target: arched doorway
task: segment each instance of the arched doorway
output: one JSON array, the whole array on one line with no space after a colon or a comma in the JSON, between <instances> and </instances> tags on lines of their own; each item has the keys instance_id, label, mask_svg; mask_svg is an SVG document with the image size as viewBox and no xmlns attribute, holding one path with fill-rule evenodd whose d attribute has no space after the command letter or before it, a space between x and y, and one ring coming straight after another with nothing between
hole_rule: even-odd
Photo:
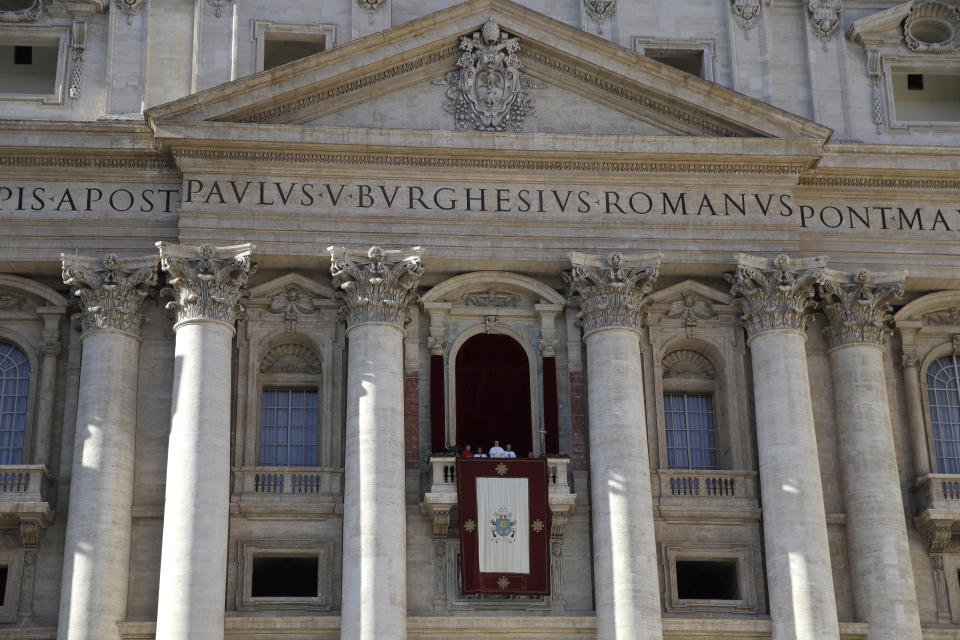
<instances>
[{"instance_id":1,"label":"arched doorway","mask_svg":"<svg viewBox=\"0 0 960 640\"><path fill-rule=\"evenodd\" d=\"M530 370L527 356L522 346L509 336L496 334L478 334L468 339L459 350L456 357L456 444L462 446L469 444L475 449L479 446L487 450L496 439L504 446L509 442L520 457L533 450L531 419Z\"/></svg>"}]
</instances>

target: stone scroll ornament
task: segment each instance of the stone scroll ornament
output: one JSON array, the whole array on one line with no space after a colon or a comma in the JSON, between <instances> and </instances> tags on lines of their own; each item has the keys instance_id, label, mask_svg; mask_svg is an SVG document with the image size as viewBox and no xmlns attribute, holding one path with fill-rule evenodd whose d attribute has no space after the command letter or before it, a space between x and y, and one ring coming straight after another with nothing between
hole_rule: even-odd
<instances>
[{"instance_id":1,"label":"stone scroll ornament","mask_svg":"<svg viewBox=\"0 0 960 640\"><path fill-rule=\"evenodd\" d=\"M347 322L348 329L363 323L388 323L403 328L406 305L418 300L416 292L422 272L421 258L422 250L420 246L404 251L396 250L386 251L377 246L372 247L365 253L351 251L343 247L332 246L327 248L331 256L331 271L337 298L344 302L339 311Z\"/></svg>"},{"instance_id":2,"label":"stone scroll ornament","mask_svg":"<svg viewBox=\"0 0 960 640\"><path fill-rule=\"evenodd\" d=\"M108 329L122 331L138 335L143 320L142 302L157 281L157 256L123 258L110 254L100 258L61 254L63 282L71 287L72 292L80 301L82 312L82 329L85 334L91 331Z\"/></svg>"},{"instance_id":3,"label":"stone scroll ornament","mask_svg":"<svg viewBox=\"0 0 960 640\"><path fill-rule=\"evenodd\" d=\"M251 262L252 244L216 247L206 243L198 247L158 242L162 270L168 273L167 287L160 293L175 298L165 307L176 312L178 323L201 319L219 321L232 327L241 308L238 302L249 276L255 272L257 266Z\"/></svg>"},{"instance_id":4,"label":"stone scroll ornament","mask_svg":"<svg viewBox=\"0 0 960 640\"><path fill-rule=\"evenodd\" d=\"M892 308L889 303L902 295L904 274L871 274L867 269L859 269L853 275L827 269L825 281L818 286L823 310L829 321L823 332L833 347L854 343L882 344L884 334L889 332Z\"/></svg>"},{"instance_id":5,"label":"stone scroll ornament","mask_svg":"<svg viewBox=\"0 0 960 640\"><path fill-rule=\"evenodd\" d=\"M825 44L835 36L841 27L841 15L842 7L841 0L808 0L807 7L809 15L811 30L815 36Z\"/></svg>"},{"instance_id":6,"label":"stone scroll ornament","mask_svg":"<svg viewBox=\"0 0 960 640\"><path fill-rule=\"evenodd\" d=\"M562 274L568 286L568 299L571 305L579 305L578 321L585 335L595 330L612 327L622 327L640 330L645 314L643 307L646 295L651 291L659 273L661 258L660 253L629 257L616 252L607 258L574 252L571 256L572 272Z\"/></svg>"},{"instance_id":7,"label":"stone scroll ornament","mask_svg":"<svg viewBox=\"0 0 960 640\"><path fill-rule=\"evenodd\" d=\"M808 258L791 258L785 255L779 255L772 259L742 254L737 254L737 271L725 277L732 283L731 292L742 311L742 322L750 337L764 331L788 329L804 332L810 317L809 313L816 305L813 299L815 286L822 283L828 258L824 256Z\"/></svg>"},{"instance_id":8,"label":"stone scroll ornament","mask_svg":"<svg viewBox=\"0 0 960 640\"><path fill-rule=\"evenodd\" d=\"M457 63L459 69L446 73L442 83L448 85L444 109L455 117L457 130L465 130L471 127L478 131L503 132L509 127L516 132L521 132L525 118L535 109L531 91L542 86L539 81L521 71L522 64L518 56L519 40L501 31L496 22L489 18L481 30L468 37L461 37L460 48L463 52Z\"/></svg>"}]
</instances>

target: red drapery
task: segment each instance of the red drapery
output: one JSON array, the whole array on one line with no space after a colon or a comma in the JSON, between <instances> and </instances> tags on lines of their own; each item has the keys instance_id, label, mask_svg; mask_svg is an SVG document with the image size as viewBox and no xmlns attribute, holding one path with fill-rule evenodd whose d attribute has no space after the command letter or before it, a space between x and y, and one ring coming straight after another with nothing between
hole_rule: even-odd
<instances>
[{"instance_id":1,"label":"red drapery","mask_svg":"<svg viewBox=\"0 0 960 640\"><path fill-rule=\"evenodd\" d=\"M497 439L504 448L508 442L521 457L533 450L530 403L529 362L521 345L508 336L496 334L479 334L468 339L459 350L456 359L456 444L462 446L469 444L475 449L480 446L486 451Z\"/></svg>"}]
</instances>

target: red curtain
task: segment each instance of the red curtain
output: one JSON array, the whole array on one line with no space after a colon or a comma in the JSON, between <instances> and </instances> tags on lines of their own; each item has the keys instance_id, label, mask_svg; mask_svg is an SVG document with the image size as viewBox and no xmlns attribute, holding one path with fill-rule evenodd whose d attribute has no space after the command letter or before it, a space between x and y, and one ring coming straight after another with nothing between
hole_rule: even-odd
<instances>
[{"instance_id":1,"label":"red curtain","mask_svg":"<svg viewBox=\"0 0 960 640\"><path fill-rule=\"evenodd\" d=\"M531 400L529 380L530 371L527 357L521 345L508 336L493 334L479 334L466 341L457 354L456 363L456 428L457 444L461 446L470 444L475 451L478 446L487 451L496 439L504 448L509 442L519 456L526 456L533 448L530 405Z\"/></svg>"}]
</instances>

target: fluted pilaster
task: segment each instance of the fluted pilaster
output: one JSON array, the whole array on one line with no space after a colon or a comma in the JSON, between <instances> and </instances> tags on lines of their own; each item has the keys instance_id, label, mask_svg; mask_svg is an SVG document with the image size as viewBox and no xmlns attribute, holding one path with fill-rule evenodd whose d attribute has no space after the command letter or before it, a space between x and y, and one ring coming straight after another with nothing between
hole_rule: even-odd
<instances>
[{"instance_id":1,"label":"fluted pilaster","mask_svg":"<svg viewBox=\"0 0 960 640\"><path fill-rule=\"evenodd\" d=\"M814 286L824 280L825 257L794 259L781 255L771 259L740 254L737 258L737 271L731 276L732 292L743 311L742 320L748 332L753 372L758 451L770 609L774 640L837 640L839 632L823 494L806 359L804 330L813 306Z\"/></svg>"},{"instance_id":2,"label":"fluted pilaster","mask_svg":"<svg viewBox=\"0 0 960 640\"><path fill-rule=\"evenodd\" d=\"M83 341L74 453L70 483L70 503L64 552L58 637L80 640L110 640L120 638L117 622L124 619L126 609L134 475L138 359L143 300L156 282L157 257L120 258L113 254L100 258L62 254L62 278L80 302L82 311ZM45 376L53 372L45 356Z\"/></svg>"},{"instance_id":3,"label":"fluted pilaster","mask_svg":"<svg viewBox=\"0 0 960 640\"><path fill-rule=\"evenodd\" d=\"M403 323L407 305L416 299L416 291L422 271L419 246L408 251L387 251L375 246L365 253L348 251L342 247L330 247L331 271L348 329L348 366L344 490L343 565L351 569L343 573L342 590L341 639L346 640L401 640L406 637L406 528L404 446L403 363Z\"/></svg>"},{"instance_id":4,"label":"fluted pilaster","mask_svg":"<svg viewBox=\"0 0 960 640\"><path fill-rule=\"evenodd\" d=\"M819 289L824 311L829 321L824 331L832 345L828 353L834 384L834 400L847 520L847 537L851 577L858 617L869 624L869 640L920 640L921 633L915 588L887 394L882 341L890 320L890 302L903 293L904 274L872 274L863 268L852 274L829 270Z\"/></svg>"},{"instance_id":5,"label":"fluted pilaster","mask_svg":"<svg viewBox=\"0 0 960 640\"><path fill-rule=\"evenodd\" d=\"M166 306L177 312L173 392L167 471L156 639L161 640L216 640L223 637L229 512L231 362L234 321L248 276L256 269L251 262L252 244L218 247L207 244L196 247L159 243L161 266L168 274L167 294L175 299Z\"/></svg>"},{"instance_id":6,"label":"fluted pilaster","mask_svg":"<svg viewBox=\"0 0 960 640\"><path fill-rule=\"evenodd\" d=\"M643 317L644 296L651 291L659 271L660 256L653 253L629 258L616 253L608 258L575 253L571 255L572 271L563 277L569 283L568 298L571 304L580 306L579 321L583 329L587 352L589 427L594 580L598 640L661 640L662 634L660 595L646 429L639 333Z\"/></svg>"}]
</instances>

